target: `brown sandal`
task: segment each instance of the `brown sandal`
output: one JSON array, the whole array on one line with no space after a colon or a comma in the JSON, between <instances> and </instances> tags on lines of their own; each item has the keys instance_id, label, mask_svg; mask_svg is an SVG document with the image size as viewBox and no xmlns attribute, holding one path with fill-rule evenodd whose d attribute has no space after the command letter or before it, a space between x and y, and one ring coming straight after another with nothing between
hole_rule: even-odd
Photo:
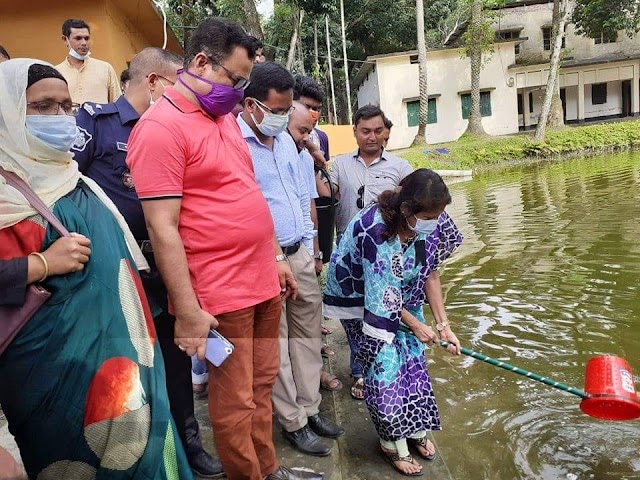
<instances>
[{"instance_id":1,"label":"brown sandal","mask_svg":"<svg viewBox=\"0 0 640 480\"><path fill-rule=\"evenodd\" d=\"M405 462L409 463L413 465L417 465L417 464L411 455L403 457L398 454L398 452L388 451L381 447L380 449L386 462L390 464L397 472L404 476L408 476L415 477L424 475L423 468L419 472L411 473L407 473L401 470L396 464L396 462Z\"/></svg>"},{"instance_id":2,"label":"brown sandal","mask_svg":"<svg viewBox=\"0 0 640 480\"><path fill-rule=\"evenodd\" d=\"M356 378L350 390L350 393L353 398L357 400L364 400L364 379L362 378Z\"/></svg>"},{"instance_id":3,"label":"brown sandal","mask_svg":"<svg viewBox=\"0 0 640 480\"><path fill-rule=\"evenodd\" d=\"M407 439L408 443L415 448L419 455L424 459L428 461L434 460L436 456L436 451L432 454L426 455L423 454L421 449L424 449L425 451L429 451L429 442L433 447L435 451L435 445L428 439L426 435L423 437L418 439L412 438Z\"/></svg>"}]
</instances>

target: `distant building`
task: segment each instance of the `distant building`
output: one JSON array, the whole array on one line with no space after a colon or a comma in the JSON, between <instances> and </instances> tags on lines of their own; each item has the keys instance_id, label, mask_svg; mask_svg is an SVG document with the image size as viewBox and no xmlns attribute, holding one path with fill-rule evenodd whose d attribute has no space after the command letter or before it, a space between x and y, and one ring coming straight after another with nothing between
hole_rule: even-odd
<instances>
[{"instance_id":1,"label":"distant building","mask_svg":"<svg viewBox=\"0 0 640 480\"><path fill-rule=\"evenodd\" d=\"M111 64L118 73L127 68L128 62L142 49L149 46L163 47L163 20L162 15L150 0L93 0L89 1L71 0L0 0L0 42L10 53L13 58L25 57L44 60L56 65L60 63L68 53L61 39L61 26L66 19L73 18L82 19L90 25L92 38L92 55ZM183 49L171 30L168 26L167 49L182 55Z\"/></svg>"},{"instance_id":2,"label":"distant building","mask_svg":"<svg viewBox=\"0 0 640 480\"><path fill-rule=\"evenodd\" d=\"M502 8L495 24L496 40L495 50L484 66L481 77L483 124L486 131L493 135L515 133L519 130L535 127L540 112L549 71L553 3L547 0L517 1ZM613 39L599 34L596 39L576 35L574 24L566 27L560 84L566 122L571 123L640 115L640 37L630 38L622 31ZM355 80L359 106L369 103L378 104L389 116L395 124L389 148L403 148L410 145L417 132L417 112L418 83L417 51L369 57ZM448 38L446 50L429 50L427 54L430 102L430 123L427 128L427 142L434 143L455 140L465 131L467 123L465 118L468 101L464 91L470 89L470 71L468 59L463 59L459 41L466 28L464 23Z\"/></svg>"}]
</instances>

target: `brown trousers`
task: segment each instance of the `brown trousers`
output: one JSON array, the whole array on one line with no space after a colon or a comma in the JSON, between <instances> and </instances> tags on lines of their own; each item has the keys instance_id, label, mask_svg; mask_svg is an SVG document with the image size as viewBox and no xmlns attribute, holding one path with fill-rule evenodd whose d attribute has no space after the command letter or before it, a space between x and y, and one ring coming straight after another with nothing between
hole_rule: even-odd
<instances>
[{"instance_id":1,"label":"brown trousers","mask_svg":"<svg viewBox=\"0 0 640 480\"><path fill-rule=\"evenodd\" d=\"M321 350L322 297L315 272L315 263L307 249L303 245L295 254L288 256L288 261L298 285L297 300L289 298L283 308L280 324L280 366L277 379L273 389L273 404L279 423L290 433L306 426L308 417L317 414L322 399L320 391L320 376L323 365Z\"/></svg>"},{"instance_id":2,"label":"brown trousers","mask_svg":"<svg viewBox=\"0 0 640 480\"><path fill-rule=\"evenodd\" d=\"M250 308L215 316L219 322L218 331L234 345L234 353L218 368L208 363L209 377L209 413L217 451L228 480L262 480L277 469L278 465L272 435L272 412L271 393L278 371L279 362L278 345L279 323L281 311L281 300L279 296Z\"/></svg>"}]
</instances>

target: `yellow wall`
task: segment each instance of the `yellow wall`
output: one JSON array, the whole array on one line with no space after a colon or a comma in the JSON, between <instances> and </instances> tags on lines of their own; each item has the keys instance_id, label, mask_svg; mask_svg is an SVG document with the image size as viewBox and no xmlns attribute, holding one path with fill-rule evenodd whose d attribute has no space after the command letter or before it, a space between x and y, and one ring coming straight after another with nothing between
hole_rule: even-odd
<instances>
[{"instance_id":1,"label":"yellow wall","mask_svg":"<svg viewBox=\"0 0 640 480\"><path fill-rule=\"evenodd\" d=\"M319 129L326 133L329 139L329 144L331 157L355 151L358 147L354 136L353 127L349 125L328 125L320 125Z\"/></svg>"},{"instance_id":2,"label":"yellow wall","mask_svg":"<svg viewBox=\"0 0 640 480\"><path fill-rule=\"evenodd\" d=\"M61 62L65 57L67 50L61 38L61 25L68 18L81 18L90 25L92 38L92 57L110 62L118 74L123 70L134 55L147 46L162 46L162 22L147 0L0 0L0 45L4 46L13 58L25 57L45 60L55 65ZM180 54L182 50L172 33L169 38L168 48Z\"/></svg>"}]
</instances>

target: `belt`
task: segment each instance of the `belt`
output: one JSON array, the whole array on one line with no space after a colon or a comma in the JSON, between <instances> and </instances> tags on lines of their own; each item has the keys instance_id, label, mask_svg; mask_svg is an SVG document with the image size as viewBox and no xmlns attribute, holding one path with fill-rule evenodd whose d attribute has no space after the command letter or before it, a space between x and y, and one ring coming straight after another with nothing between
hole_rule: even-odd
<instances>
[{"instance_id":1,"label":"belt","mask_svg":"<svg viewBox=\"0 0 640 480\"><path fill-rule=\"evenodd\" d=\"M301 245L301 242L297 242L292 245L285 247L281 246L282 252L286 255L292 255L296 253L299 249Z\"/></svg>"},{"instance_id":2,"label":"belt","mask_svg":"<svg viewBox=\"0 0 640 480\"><path fill-rule=\"evenodd\" d=\"M137 242L143 254L148 254L153 253L153 248L151 243L150 240L144 240L140 241L138 240Z\"/></svg>"}]
</instances>

